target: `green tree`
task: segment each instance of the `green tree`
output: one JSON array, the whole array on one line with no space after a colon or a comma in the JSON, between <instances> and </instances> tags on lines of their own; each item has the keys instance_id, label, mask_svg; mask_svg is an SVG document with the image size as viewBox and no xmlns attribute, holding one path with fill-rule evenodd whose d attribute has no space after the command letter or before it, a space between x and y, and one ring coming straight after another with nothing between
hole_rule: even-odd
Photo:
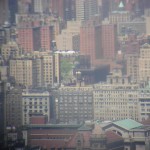
<instances>
[{"instance_id":1,"label":"green tree","mask_svg":"<svg viewBox=\"0 0 150 150\"><path fill-rule=\"evenodd\" d=\"M62 59L61 62L61 66L60 64L61 68L61 76L63 80L66 80L70 77L72 69L73 69L73 64L67 60L66 59Z\"/></svg>"}]
</instances>

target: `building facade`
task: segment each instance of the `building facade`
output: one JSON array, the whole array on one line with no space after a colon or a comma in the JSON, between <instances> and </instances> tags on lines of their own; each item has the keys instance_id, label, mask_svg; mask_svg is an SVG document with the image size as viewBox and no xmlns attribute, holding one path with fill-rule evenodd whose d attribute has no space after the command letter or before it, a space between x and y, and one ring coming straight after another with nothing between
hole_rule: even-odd
<instances>
[{"instance_id":1,"label":"building facade","mask_svg":"<svg viewBox=\"0 0 150 150\"><path fill-rule=\"evenodd\" d=\"M76 0L76 20L90 20L94 15L98 14L98 1L96 0Z\"/></svg>"},{"instance_id":2,"label":"building facade","mask_svg":"<svg viewBox=\"0 0 150 150\"><path fill-rule=\"evenodd\" d=\"M35 50L39 50L41 48L40 41L40 28L38 27L24 27L16 29L18 30L18 43L19 43L21 48L23 48L24 52L31 52Z\"/></svg>"},{"instance_id":3,"label":"building facade","mask_svg":"<svg viewBox=\"0 0 150 150\"><path fill-rule=\"evenodd\" d=\"M113 11L115 12L111 12L109 15L109 19L110 23L115 24L122 22L130 22L132 18L131 13L127 11Z\"/></svg>"},{"instance_id":4,"label":"building facade","mask_svg":"<svg viewBox=\"0 0 150 150\"><path fill-rule=\"evenodd\" d=\"M56 35L56 39L57 49L60 50L72 50L79 51L80 45L80 36L79 38L80 32L80 28L82 24L82 22L80 21L68 21L67 24L67 28L62 30L61 35L60 33L57 37Z\"/></svg>"},{"instance_id":5,"label":"building facade","mask_svg":"<svg viewBox=\"0 0 150 150\"><path fill-rule=\"evenodd\" d=\"M139 18L136 19L129 22L122 22L118 23L117 27L118 33L119 35L126 34L126 33L129 34L129 29L134 33L141 34L145 34L146 32L146 22L143 20Z\"/></svg>"},{"instance_id":6,"label":"building facade","mask_svg":"<svg viewBox=\"0 0 150 150\"><path fill-rule=\"evenodd\" d=\"M90 57L90 61L92 66L94 66L96 62L96 60L101 59L103 55L102 50L102 46L101 41L102 43L101 37L101 33L102 33L100 25L96 25L92 22L87 22L83 24L80 30L80 51L81 55L84 55Z\"/></svg>"},{"instance_id":7,"label":"building facade","mask_svg":"<svg viewBox=\"0 0 150 150\"><path fill-rule=\"evenodd\" d=\"M126 58L127 60L127 66L126 64L127 71L127 75L130 76L132 81L134 82L138 82L139 78L139 54L127 54Z\"/></svg>"},{"instance_id":8,"label":"building facade","mask_svg":"<svg viewBox=\"0 0 150 150\"><path fill-rule=\"evenodd\" d=\"M13 40L15 41L17 38L17 36L16 27L12 26L10 26L6 24L5 26L4 24L4 26L0 28L0 46L3 44L7 44L9 42Z\"/></svg>"},{"instance_id":9,"label":"building facade","mask_svg":"<svg viewBox=\"0 0 150 150\"><path fill-rule=\"evenodd\" d=\"M8 14L9 10L8 12L9 9L8 4L8 0L1 0L0 3L0 11L1 9L0 14L0 25L3 25L4 23L9 21L9 12Z\"/></svg>"},{"instance_id":10,"label":"building facade","mask_svg":"<svg viewBox=\"0 0 150 150\"><path fill-rule=\"evenodd\" d=\"M33 85L32 83L33 87L37 88L35 87L40 87L44 86L44 82L43 73L44 70L43 61L42 57L37 57L32 59L34 60L32 61L33 65Z\"/></svg>"},{"instance_id":11,"label":"building facade","mask_svg":"<svg viewBox=\"0 0 150 150\"><path fill-rule=\"evenodd\" d=\"M45 51L50 51L51 49L51 43L53 39L52 34L52 27L48 26L41 26L40 29L40 40L41 44L39 45L41 45L41 49Z\"/></svg>"},{"instance_id":12,"label":"building facade","mask_svg":"<svg viewBox=\"0 0 150 150\"><path fill-rule=\"evenodd\" d=\"M140 117L139 120L141 121L149 119L150 115L150 93L149 84L146 86L148 87L142 88L138 91L140 91L139 94L139 113Z\"/></svg>"},{"instance_id":13,"label":"building facade","mask_svg":"<svg viewBox=\"0 0 150 150\"><path fill-rule=\"evenodd\" d=\"M49 7L50 7L50 11L55 15L58 17L60 17L62 20L64 17L64 0L50 0Z\"/></svg>"},{"instance_id":14,"label":"building facade","mask_svg":"<svg viewBox=\"0 0 150 150\"><path fill-rule=\"evenodd\" d=\"M9 90L6 91L6 103L5 101L6 107L5 105L6 111L5 109L6 113L5 119L6 121L6 126L9 127L16 127L14 128L21 127L22 125L22 89L19 87L14 87L16 88L10 87Z\"/></svg>"},{"instance_id":15,"label":"building facade","mask_svg":"<svg viewBox=\"0 0 150 150\"><path fill-rule=\"evenodd\" d=\"M48 7L48 0L33 0L33 5L35 14L36 13L44 13L48 12L49 8Z\"/></svg>"},{"instance_id":16,"label":"building facade","mask_svg":"<svg viewBox=\"0 0 150 150\"><path fill-rule=\"evenodd\" d=\"M41 114L46 116L47 118L47 122L51 121L50 120L50 93L46 91L23 91L22 96L22 124L25 125L30 124L31 122L30 118L31 120L32 115L40 113Z\"/></svg>"},{"instance_id":17,"label":"building facade","mask_svg":"<svg viewBox=\"0 0 150 150\"><path fill-rule=\"evenodd\" d=\"M5 61L7 61L12 58L16 58L20 56L22 54L22 50L21 50L16 42L12 41L8 42L7 44L3 44L1 48L1 53L4 60Z\"/></svg>"},{"instance_id":18,"label":"building facade","mask_svg":"<svg viewBox=\"0 0 150 150\"><path fill-rule=\"evenodd\" d=\"M113 24L110 24L106 22L105 24L105 21L102 25L102 44L103 58L108 59L114 59L116 55L117 47L117 26Z\"/></svg>"},{"instance_id":19,"label":"building facade","mask_svg":"<svg viewBox=\"0 0 150 150\"><path fill-rule=\"evenodd\" d=\"M93 94L94 108L94 119L97 120L117 120L121 119L132 118L136 120L138 120L139 116L138 107L138 85L136 84L131 84L130 81L129 77L125 76L122 76L120 71L117 69L118 70L114 70L113 74L108 76L107 77L107 83L103 83L95 85L94 88Z\"/></svg>"},{"instance_id":20,"label":"building facade","mask_svg":"<svg viewBox=\"0 0 150 150\"><path fill-rule=\"evenodd\" d=\"M63 87L57 90L55 94L56 115L56 120L57 118L60 123L82 123L87 120L91 120L93 117L93 102L92 87Z\"/></svg>"},{"instance_id":21,"label":"building facade","mask_svg":"<svg viewBox=\"0 0 150 150\"><path fill-rule=\"evenodd\" d=\"M76 18L76 0L65 0L64 3L64 12L65 10L64 15L64 19L67 21L75 20Z\"/></svg>"},{"instance_id":22,"label":"building facade","mask_svg":"<svg viewBox=\"0 0 150 150\"><path fill-rule=\"evenodd\" d=\"M146 16L146 34L149 35L150 33L150 28L149 30L150 22L150 16Z\"/></svg>"},{"instance_id":23,"label":"building facade","mask_svg":"<svg viewBox=\"0 0 150 150\"><path fill-rule=\"evenodd\" d=\"M150 75L150 58L149 60L150 56L150 45L146 43L147 44L142 45L140 49L139 64L139 80L142 81L149 81Z\"/></svg>"},{"instance_id":24,"label":"building facade","mask_svg":"<svg viewBox=\"0 0 150 150\"><path fill-rule=\"evenodd\" d=\"M25 86L32 86L33 81L32 70L33 72L32 67L32 61L31 59L23 58L17 58L15 59L11 59L9 62L9 75L10 77L14 77L14 78L16 82L16 83L21 84Z\"/></svg>"},{"instance_id":25,"label":"building facade","mask_svg":"<svg viewBox=\"0 0 150 150\"><path fill-rule=\"evenodd\" d=\"M44 68L43 72L40 73L43 74L44 84L46 86L55 84L54 83L54 59L53 55L44 54L42 55L43 61L43 70Z\"/></svg>"}]
</instances>

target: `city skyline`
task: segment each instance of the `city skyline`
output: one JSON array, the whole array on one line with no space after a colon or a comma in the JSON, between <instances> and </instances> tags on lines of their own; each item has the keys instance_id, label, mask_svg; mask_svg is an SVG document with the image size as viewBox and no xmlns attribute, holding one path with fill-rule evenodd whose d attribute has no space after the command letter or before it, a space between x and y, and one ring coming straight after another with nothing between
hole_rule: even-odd
<instances>
[{"instance_id":1,"label":"city skyline","mask_svg":"<svg viewBox=\"0 0 150 150\"><path fill-rule=\"evenodd\" d=\"M30 150L34 149L49 150L86 150L149 150L150 148L150 0L1 0L0 3L0 120L0 149L17 149Z\"/></svg>"}]
</instances>

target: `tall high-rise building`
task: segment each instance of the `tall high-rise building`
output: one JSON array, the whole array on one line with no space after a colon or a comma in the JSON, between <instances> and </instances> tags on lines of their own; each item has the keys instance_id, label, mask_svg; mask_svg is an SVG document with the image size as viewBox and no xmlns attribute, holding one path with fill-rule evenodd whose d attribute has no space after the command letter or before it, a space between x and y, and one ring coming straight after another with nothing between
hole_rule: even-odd
<instances>
[{"instance_id":1,"label":"tall high-rise building","mask_svg":"<svg viewBox=\"0 0 150 150\"><path fill-rule=\"evenodd\" d=\"M34 12L37 13L45 13L49 11L48 4L48 0L32 0L33 2Z\"/></svg>"},{"instance_id":2,"label":"tall high-rise building","mask_svg":"<svg viewBox=\"0 0 150 150\"><path fill-rule=\"evenodd\" d=\"M106 22L107 23L103 23L101 26L102 30L102 46L103 54L103 58L110 59L114 59L116 54L117 46L117 26L113 24L110 24Z\"/></svg>"},{"instance_id":3,"label":"tall high-rise building","mask_svg":"<svg viewBox=\"0 0 150 150\"><path fill-rule=\"evenodd\" d=\"M23 48L24 52L31 52L35 50L39 50L41 48L40 41L40 28L38 27L20 27L16 30L18 30L18 43L19 43L21 48Z\"/></svg>"},{"instance_id":4,"label":"tall high-rise building","mask_svg":"<svg viewBox=\"0 0 150 150\"><path fill-rule=\"evenodd\" d=\"M53 58L54 56L54 76L55 74L54 79L54 83L56 84L60 84L61 82L61 78L60 65L60 54L54 54Z\"/></svg>"},{"instance_id":5,"label":"tall high-rise building","mask_svg":"<svg viewBox=\"0 0 150 150\"><path fill-rule=\"evenodd\" d=\"M59 64L60 62L59 55L56 54L52 55L51 53L47 52L36 52L32 55L34 55L33 62L33 86L36 87L41 87L45 86L46 87L50 85L51 86L53 86L55 82L56 83L60 83L60 64Z\"/></svg>"},{"instance_id":6,"label":"tall high-rise building","mask_svg":"<svg viewBox=\"0 0 150 150\"><path fill-rule=\"evenodd\" d=\"M150 79L150 45L146 43L146 44L143 45L140 49L139 64L139 80L142 81L149 81Z\"/></svg>"},{"instance_id":7,"label":"tall high-rise building","mask_svg":"<svg viewBox=\"0 0 150 150\"><path fill-rule=\"evenodd\" d=\"M110 3L109 5L110 1L111 0L101 0L101 9L102 17L103 19L108 17L109 13L109 9Z\"/></svg>"},{"instance_id":8,"label":"tall high-rise building","mask_svg":"<svg viewBox=\"0 0 150 150\"><path fill-rule=\"evenodd\" d=\"M76 6L75 8L76 4L75 6L76 2L76 0L64 0L64 19L67 21L71 20L75 20L76 16Z\"/></svg>"},{"instance_id":9,"label":"tall high-rise building","mask_svg":"<svg viewBox=\"0 0 150 150\"><path fill-rule=\"evenodd\" d=\"M81 55L89 56L90 57L91 65L94 66L96 61L101 58L102 58L102 52L101 35L101 26L99 25L95 25L94 22L85 22L87 23L83 24L80 30L80 49Z\"/></svg>"},{"instance_id":10,"label":"tall high-rise building","mask_svg":"<svg viewBox=\"0 0 150 150\"><path fill-rule=\"evenodd\" d=\"M30 59L23 58L19 58L17 59L11 59L9 62L9 75L10 77L14 77L16 82L16 83L20 84L19 83L25 86L32 86L33 81L31 80L33 79L32 74L32 60Z\"/></svg>"},{"instance_id":11,"label":"tall high-rise building","mask_svg":"<svg viewBox=\"0 0 150 150\"><path fill-rule=\"evenodd\" d=\"M18 4L17 0L8 0L9 12L9 21L11 24L15 23L15 16L18 11Z\"/></svg>"},{"instance_id":12,"label":"tall high-rise building","mask_svg":"<svg viewBox=\"0 0 150 150\"><path fill-rule=\"evenodd\" d=\"M31 2L31 0L17 0L18 2L18 13L20 14L24 14L29 13L29 9Z\"/></svg>"},{"instance_id":13,"label":"tall high-rise building","mask_svg":"<svg viewBox=\"0 0 150 150\"><path fill-rule=\"evenodd\" d=\"M5 115L6 117L5 112L5 101L4 101L6 98L6 88L7 90L6 86L6 82L1 80L1 76L0 79L0 119L1 117L0 126L0 135L1 133L0 140L0 146L2 147L4 144L5 137L6 131L5 133L6 129L6 124Z\"/></svg>"},{"instance_id":14,"label":"tall high-rise building","mask_svg":"<svg viewBox=\"0 0 150 150\"><path fill-rule=\"evenodd\" d=\"M22 89L19 87L11 87L8 91L7 89L5 102L6 106L5 108L6 108L5 112L6 110L6 117L5 115L6 119L5 117L6 122L6 126L17 127L15 128L23 126L22 125Z\"/></svg>"},{"instance_id":15,"label":"tall high-rise building","mask_svg":"<svg viewBox=\"0 0 150 150\"><path fill-rule=\"evenodd\" d=\"M25 86L42 87L53 86L55 82L56 83L60 83L60 67L59 63L60 59L59 60L59 55L56 54L52 55L51 53L47 52L41 52L37 51L27 56L22 57L13 59L10 59L9 64L9 75L10 77L14 77L16 81L16 83L21 84Z\"/></svg>"},{"instance_id":16,"label":"tall high-rise building","mask_svg":"<svg viewBox=\"0 0 150 150\"><path fill-rule=\"evenodd\" d=\"M50 0L50 11L57 16L63 19L64 19L64 0Z\"/></svg>"},{"instance_id":17,"label":"tall high-rise building","mask_svg":"<svg viewBox=\"0 0 150 150\"><path fill-rule=\"evenodd\" d=\"M139 78L139 54L133 53L131 54L127 54L127 59L126 57L127 61L127 75L129 75L132 81L137 82L138 82Z\"/></svg>"},{"instance_id":18,"label":"tall high-rise building","mask_svg":"<svg viewBox=\"0 0 150 150\"><path fill-rule=\"evenodd\" d=\"M79 33L80 35L80 29L82 22L80 21L68 21L67 24L67 28L62 30L61 35L60 33L57 37L56 35L56 39L57 49L62 50L75 50L75 51L79 50L80 46L79 41L80 43Z\"/></svg>"},{"instance_id":19,"label":"tall high-rise building","mask_svg":"<svg viewBox=\"0 0 150 150\"><path fill-rule=\"evenodd\" d=\"M53 56L51 55L44 55L42 56L43 58L43 62L44 70L43 74L44 82L46 86L49 85L53 85L54 83L54 65Z\"/></svg>"},{"instance_id":20,"label":"tall high-rise building","mask_svg":"<svg viewBox=\"0 0 150 150\"><path fill-rule=\"evenodd\" d=\"M37 57L33 58L33 62L32 60L33 66L33 85L32 83L33 87L37 88L35 87L40 87L44 86L44 82L43 73L44 69L42 56Z\"/></svg>"},{"instance_id":21,"label":"tall high-rise building","mask_svg":"<svg viewBox=\"0 0 150 150\"><path fill-rule=\"evenodd\" d=\"M41 44L41 49L45 51L50 51L51 49L51 41L53 40L52 29L50 26L44 25L40 27L40 40L41 42L40 46Z\"/></svg>"},{"instance_id":22,"label":"tall high-rise building","mask_svg":"<svg viewBox=\"0 0 150 150\"><path fill-rule=\"evenodd\" d=\"M91 19L94 15L98 14L98 1L96 0L76 0L76 20L87 20Z\"/></svg>"},{"instance_id":23,"label":"tall high-rise building","mask_svg":"<svg viewBox=\"0 0 150 150\"><path fill-rule=\"evenodd\" d=\"M0 3L0 25L3 25L4 23L9 21L9 13L8 0L1 0Z\"/></svg>"},{"instance_id":24,"label":"tall high-rise building","mask_svg":"<svg viewBox=\"0 0 150 150\"><path fill-rule=\"evenodd\" d=\"M150 16L147 16L145 17L146 21L146 34L149 35L150 35L150 27L149 29L150 23Z\"/></svg>"}]
</instances>

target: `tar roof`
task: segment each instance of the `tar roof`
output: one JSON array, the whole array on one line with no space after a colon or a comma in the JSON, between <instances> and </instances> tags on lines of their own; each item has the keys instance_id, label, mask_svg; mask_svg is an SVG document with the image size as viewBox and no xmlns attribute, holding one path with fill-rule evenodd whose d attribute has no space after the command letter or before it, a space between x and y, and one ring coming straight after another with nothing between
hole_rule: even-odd
<instances>
[{"instance_id":1,"label":"tar roof","mask_svg":"<svg viewBox=\"0 0 150 150\"><path fill-rule=\"evenodd\" d=\"M129 130L143 126L142 125L142 124L131 119L124 119L126 120L122 120L113 122L113 124L114 124L121 127L122 128L127 129L125 130Z\"/></svg>"}]
</instances>

